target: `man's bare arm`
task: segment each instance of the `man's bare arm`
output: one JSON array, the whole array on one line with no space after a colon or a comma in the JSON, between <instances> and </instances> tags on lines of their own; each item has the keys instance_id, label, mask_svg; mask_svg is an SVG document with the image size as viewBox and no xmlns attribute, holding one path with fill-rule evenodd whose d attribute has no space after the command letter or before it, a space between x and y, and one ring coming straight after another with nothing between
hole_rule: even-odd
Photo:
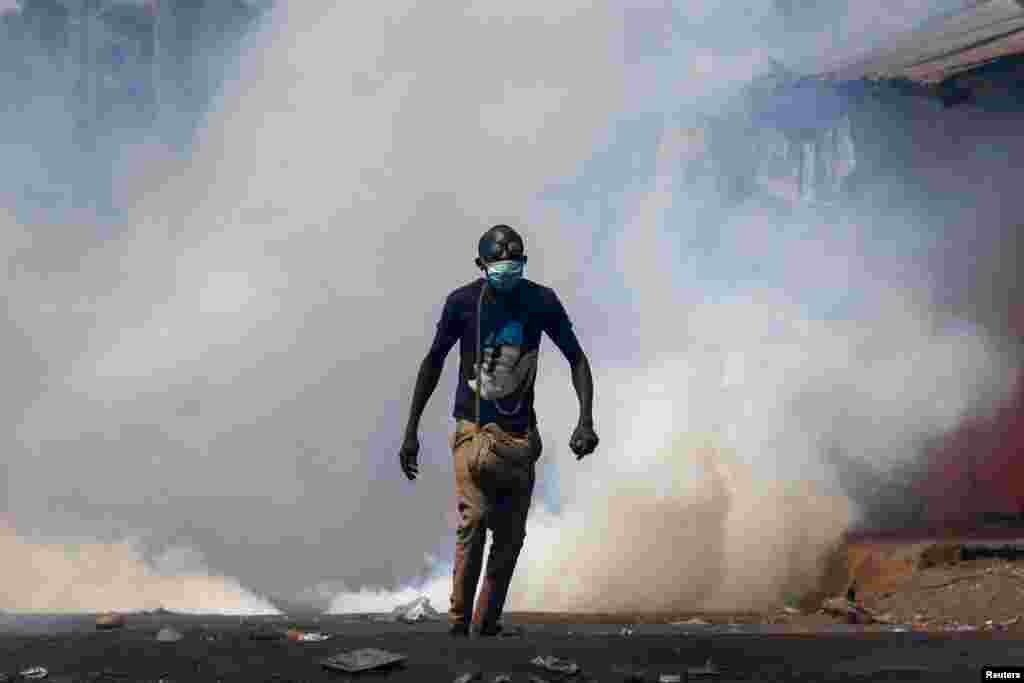
<instances>
[{"instance_id":1,"label":"man's bare arm","mask_svg":"<svg viewBox=\"0 0 1024 683\"><path fill-rule=\"evenodd\" d=\"M421 417L429 400L436 388L443 370L444 358L438 358L433 354L428 354L421 362L416 381L408 420L405 432L406 438L416 438Z\"/></svg>"},{"instance_id":2,"label":"man's bare arm","mask_svg":"<svg viewBox=\"0 0 1024 683\"><path fill-rule=\"evenodd\" d=\"M571 372L572 382L579 401L579 424L593 426L593 380L589 362L585 354L581 351L576 359L575 363L571 365Z\"/></svg>"}]
</instances>

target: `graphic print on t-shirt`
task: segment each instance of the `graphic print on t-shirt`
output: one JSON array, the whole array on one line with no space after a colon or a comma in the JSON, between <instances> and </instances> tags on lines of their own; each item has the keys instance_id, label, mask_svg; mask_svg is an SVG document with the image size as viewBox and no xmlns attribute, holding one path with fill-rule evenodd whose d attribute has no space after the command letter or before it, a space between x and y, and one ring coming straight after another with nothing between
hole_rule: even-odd
<instances>
[{"instance_id":1,"label":"graphic print on t-shirt","mask_svg":"<svg viewBox=\"0 0 1024 683\"><path fill-rule=\"evenodd\" d=\"M523 354L524 330L522 321L512 320L501 327L496 334L492 332L483 343L479 386L480 399L494 401L497 412L507 415L513 414L519 410L523 394L535 375L538 350ZM476 393L478 383L476 379L470 378L468 382L471 389ZM502 399L507 399L511 405L503 405Z\"/></svg>"}]
</instances>

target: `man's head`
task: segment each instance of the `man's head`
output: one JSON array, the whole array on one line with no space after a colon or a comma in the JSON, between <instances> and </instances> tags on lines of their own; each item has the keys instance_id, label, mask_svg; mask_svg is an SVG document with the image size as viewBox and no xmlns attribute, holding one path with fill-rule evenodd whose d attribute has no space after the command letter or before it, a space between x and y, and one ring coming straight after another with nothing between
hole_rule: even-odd
<instances>
[{"instance_id":1,"label":"man's head","mask_svg":"<svg viewBox=\"0 0 1024 683\"><path fill-rule=\"evenodd\" d=\"M514 229L506 225L495 225L482 235L478 244L478 256L475 261L477 267L484 271L490 284L499 291L508 291L515 288L522 276L524 266L527 260L522 238Z\"/></svg>"}]
</instances>

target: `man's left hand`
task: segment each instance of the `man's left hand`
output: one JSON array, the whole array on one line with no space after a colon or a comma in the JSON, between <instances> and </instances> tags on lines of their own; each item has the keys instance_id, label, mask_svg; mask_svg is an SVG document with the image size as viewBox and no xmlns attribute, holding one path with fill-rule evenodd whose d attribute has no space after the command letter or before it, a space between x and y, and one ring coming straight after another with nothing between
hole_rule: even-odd
<instances>
[{"instance_id":1,"label":"man's left hand","mask_svg":"<svg viewBox=\"0 0 1024 683\"><path fill-rule=\"evenodd\" d=\"M596 448L599 442L598 437L593 429L592 425L580 422L575 429L570 440L570 448L577 455L577 461L592 453Z\"/></svg>"}]
</instances>

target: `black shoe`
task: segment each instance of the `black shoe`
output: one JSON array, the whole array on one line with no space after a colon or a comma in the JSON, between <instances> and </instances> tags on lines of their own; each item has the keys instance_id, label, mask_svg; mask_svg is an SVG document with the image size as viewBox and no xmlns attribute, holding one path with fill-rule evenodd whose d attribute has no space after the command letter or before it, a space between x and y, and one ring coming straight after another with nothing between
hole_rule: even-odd
<instances>
[{"instance_id":1,"label":"black shoe","mask_svg":"<svg viewBox=\"0 0 1024 683\"><path fill-rule=\"evenodd\" d=\"M452 637L469 637L469 629L468 625L460 623L450 625L448 633Z\"/></svg>"},{"instance_id":2,"label":"black shoe","mask_svg":"<svg viewBox=\"0 0 1024 683\"><path fill-rule=\"evenodd\" d=\"M496 625L485 627L480 628L477 635L480 637L495 637L500 635L504 629L500 624L496 624Z\"/></svg>"}]
</instances>

